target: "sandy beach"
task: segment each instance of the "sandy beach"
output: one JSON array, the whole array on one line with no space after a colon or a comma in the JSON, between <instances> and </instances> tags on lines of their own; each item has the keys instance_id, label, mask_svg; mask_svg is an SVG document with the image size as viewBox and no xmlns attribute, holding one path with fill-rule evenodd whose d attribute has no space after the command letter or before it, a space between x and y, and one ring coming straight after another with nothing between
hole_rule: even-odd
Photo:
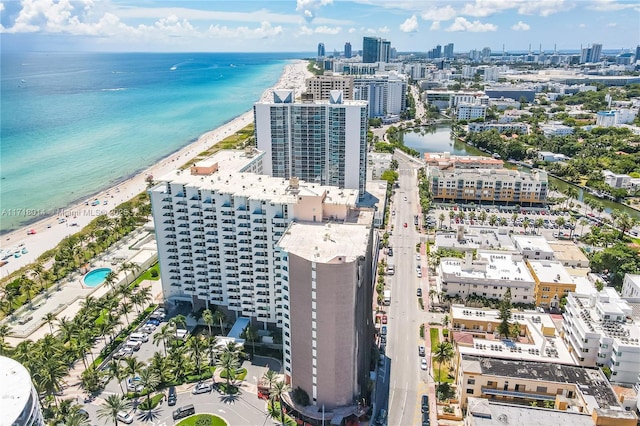
<instances>
[{"instance_id":1,"label":"sandy beach","mask_svg":"<svg viewBox=\"0 0 640 426\"><path fill-rule=\"evenodd\" d=\"M194 142L132 177L77 204L58 211L53 216L49 216L22 228L2 236L0 249L26 249L27 253L22 254L19 258L9 257L9 263L0 268L1 278L26 265L33 262L44 252L53 248L64 238L77 232L97 217L106 213L145 190L147 186L146 178L150 175L157 179L176 169L230 135L245 127L253 121L253 114L250 110L219 127L202 135ZM278 83L266 90L260 100L272 99L272 91L282 89L294 89L298 95L305 88L305 79L312 75L307 69L307 61L297 60L285 66ZM100 204L94 206L90 204L97 199ZM34 234L28 234L33 229Z\"/></svg>"}]
</instances>

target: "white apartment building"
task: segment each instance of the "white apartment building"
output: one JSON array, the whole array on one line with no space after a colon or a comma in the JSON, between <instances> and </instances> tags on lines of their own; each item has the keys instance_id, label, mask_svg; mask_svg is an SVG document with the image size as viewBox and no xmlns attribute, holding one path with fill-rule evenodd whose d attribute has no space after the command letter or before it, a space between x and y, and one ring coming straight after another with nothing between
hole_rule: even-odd
<instances>
[{"instance_id":1,"label":"white apartment building","mask_svg":"<svg viewBox=\"0 0 640 426\"><path fill-rule=\"evenodd\" d=\"M640 275L626 274L623 281L623 285L621 293L623 298L640 298Z\"/></svg>"},{"instance_id":2,"label":"white apartment building","mask_svg":"<svg viewBox=\"0 0 640 426\"><path fill-rule=\"evenodd\" d=\"M457 108L457 120L471 120L480 118L485 119L487 110L487 105L481 105L464 103L460 103Z\"/></svg>"},{"instance_id":3,"label":"white apartment building","mask_svg":"<svg viewBox=\"0 0 640 426\"><path fill-rule=\"evenodd\" d=\"M629 188L631 185L631 177L626 174L618 174L613 172L609 170L603 170L602 174L604 177L604 182L608 185L613 188L620 189L620 188L625 189Z\"/></svg>"},{"instance_id":4,"label":"white apartment building","mask_svg":"<svg viewBox=\"0 0 640 426\"><path fill-rule=\"evenodd\" d=\"M481 296L490 299L501 299L508 288L511 290L511 300L515 303L534 303L535 282L527 267L522 255L499 251L484 251L478 250L476 255L477 259L473 261L471 252L465 252L465 259L455 258L442 258L439 267L439 276L442 282L442 291L451 296L458 296L464 299L470 295Z\"/></svg>"},{"instance_id":5,"label":"white apartment building","mask_svg":"<svg viewBox=\"0 0 640 426\"><path fill-rule=\"evenodd\" d=\"M325 74L314 76L305 80L306 88L306 93L313 95L313 100L326 100L330 99L330 93L334 90L343 90L344 98L348 100L353 99L353 85L354 77L349 75L335 75L329 72L325 72Z\"/></svg>"},{"instance_id":6,"label":"white apartment building","mask_svg":"<svg viewBox=\"0 0 640 426\"><path fill-rule=\"evenodd\" d=\"M516 122L508 123L492 123L476 122L468 124L468 132L480 132L484 131L495 130L494 129L500 133L510 133L517 132L524 135L529 134L530 130L530 126L526 123L520 123Z\"/></svg>"},{"instance_id":7,"label":"white apartment building","mask_svg":"<svg viewBox=\"0 0 640 426\"><path fill-rule=\"evenodd\" d=\"M288 306L282 294L286 280L282 270L280 253L276 245L292 221L319 222L326 220L343 221L348 218L357 201L358 191L301 182L295 178L289 179L260 175L264 153L233 151L220 151L209 159L199 163L187 170L176 170L158 179L158 183L149 190L154 220L164 299L170 303L183 302L192 304L195 311L211 304L225 308L232 317L248 317L263 323L264 327L275 325L280 327Z\"/></svg>"},{"instance_id":8,"label":"white apartment building","mask_svg":"<svg viewBox=\"0 0 640 426\"><path fill-rule=\"evenodd\" d=\"M280 90L274 92L274 99L270 102L259 102L254 105L254 118L256 141L258 150L264 151L263 162L264 172L272 176L287 179L296 177L310 184L318 184L358 190L360 196L364 196L366 183L368 110L367 102L360 100L344 100L342 91L331 91L329 100L295 102L293 90Z\"/></svg>"},{"instance_id":9,"label":"white apartment building","mask_svg":"<svg viewBox=\"0 0 640 426\"><path fill-rule=\"evenodd\" d=\"M554 260L554 251L549 245L545 237L541 236L531 236L519 235L513 234L512 239L516 248L522 255L524 259L539 260Z\"/></svg>"},{"instance_id":10,"label":"white apartment building","mask_svg":"<svg viewBox=\"0 0 640 426\"><path fill-rule=\"evenodd\" d=\"M369 101L369 118L383 117L390 115L398 115L405 111L406 107L407 80L405 75L394 72L386 74L378 74L370 76L364 75L356 76L353 83L354 91L353 100Z\"/></svg>"},{"instance_id":11,"label":"white apartment building","mask_svg":"<svg viewBox=\"0 0 640 426\"><path fill-rule=\"evenodd\" d=\"M560 124L551 123L549 124L541 124L540 127L543 132L544 136L565 136L570 135L574 133L574 129L572 127Z\"/></svg>"},{"instance_id":12,"label":"white apartment building","mask_svg":"<svg viewBox=\"0 0 640 426\"><path fill-rule=\"evenodd\" d=\"M597 112L596 117L596 126L603 127L610 127L621 124L625 124L632 123L638 115L638 108L623 108L614 110L606 111L601 111Z\"/></svg>"},{"instance_id":13,"label":"white apartment building","mask_svg":"<svg viewBox=\"0 0 640 426\"><path fill-rule=\"evenodd\" d=\"M564 340L571 346L573 356L578 364L584 366L607 366L612 370L611 382L633 384L639 380L640 368L640 324L633 314L633 308L627 300L620 298L614 289L607 287L598 293L585 296L575 293L570 293L567 298L562 328Z\"/></svg>"}]
</instances>

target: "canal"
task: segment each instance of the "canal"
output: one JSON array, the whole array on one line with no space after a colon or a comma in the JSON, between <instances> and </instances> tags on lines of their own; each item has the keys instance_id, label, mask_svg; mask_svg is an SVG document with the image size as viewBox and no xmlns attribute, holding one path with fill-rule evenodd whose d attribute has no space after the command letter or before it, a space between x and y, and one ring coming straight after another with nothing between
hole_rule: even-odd
<instances>
[{"instance_id":1,"label":"canal","mask_svg":"<svg viewBox=\"0 0 640 426\"><path fill-rule=\"evenodd\" d=\"M489 156L489 154L451 137L451 129L449 125L439 125L410 129L404 132L403 139L404 145L416 150L422 154L434 152L449 152L453 155L472 155ZM628 213L631 216L640 219L640 212L634 209L619 203L605 199L599 198L585 192L577 186L568 183L553 177L549 176L549 182L563 193L570 186L578 191L578 200L592 199L602 203L607 213L617 210ZM516 168L516 166L506 162L506 167L512 168ZM518 167L519 170L528 171L528 169Z\"/></svg>"}]
</instances>

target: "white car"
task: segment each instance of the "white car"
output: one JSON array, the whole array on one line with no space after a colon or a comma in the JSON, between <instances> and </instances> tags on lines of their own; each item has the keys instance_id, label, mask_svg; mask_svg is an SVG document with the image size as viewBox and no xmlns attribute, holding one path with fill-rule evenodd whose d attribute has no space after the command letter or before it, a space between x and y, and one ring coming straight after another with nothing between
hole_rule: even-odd
<instances>
[{"instance_id":1,"label":"white car","mask_svg":"<svg viewBox=\"0 0 640 426\"><path fill-rule=\"evenodd\" d=\"M212 389L212 385L208 383L200 382L193 388L192 393L193 394L209 393Z\"/></svg>"},{"instance_id":2,"label":"white car","mask_svg":"<svg viewBox=\"0 0 640 426\"><path fill-rule=\"evenodd\" d=\"M419 261L421 260L421 258L420 254L416 254L416 260Z\"/></svg>"},{"instance_id":3,"label":"white car","mask_svg":"<svg viewBox=\"0 0 640 426\"><path fill-rule=\"evenodd\" d=\"M418 269L417 272L417 276L418 278L422 278L422 274L421 269Z\"/></svg>"},{"instance_id":4,"label":"white car","mask_svg":"<svg viewBox=\"0 0 640 426\"><path fill-rule=\"evenodd\" d=\"M424 358L422 358L421 361L421 369L425 371L427 370L427 360Z\"/></svg>"},{"instance_id":5,"label":"white car","mask_svg":"<svg viewBox=\"0 0 640 426\"><path fill-rule=\"evenodd\" d=\"M133 417L130 413L122 411L121 411L117 413L117 420L126 424L129 424L133 423Z\"/></svg>"}]
</instances>

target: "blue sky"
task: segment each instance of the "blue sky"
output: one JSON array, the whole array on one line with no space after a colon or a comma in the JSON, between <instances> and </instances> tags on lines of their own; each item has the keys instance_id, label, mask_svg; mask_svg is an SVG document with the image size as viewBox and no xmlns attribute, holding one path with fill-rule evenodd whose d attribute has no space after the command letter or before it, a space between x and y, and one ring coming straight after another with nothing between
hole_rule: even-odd
<instances>
[{"instance_id":1,"label":"blue sky","mask_svg":"<svg viewBox=\"0 0 640 426\"><path fill-rule=\"evenodd\" d=\"M327 52L342 51L346 41L350 42L354 51L362 49L362 36L378 36L389 40L398 51L426 51L438 44L454 43L456 53L490 46L491 50L526 50L530 44L533 50L552 50L555 43L558 50L575 49L594 43L601 43L606 51L633 48L640 43L640 2L621 0L523 0L393 1L371 0L347 1L336 0L258 1L233 0L217 1L133 0L0 0L0 34L3 50L92 51L230 51L315 52L319 42L324 42Z\"/></svg>"}]
</instances>

